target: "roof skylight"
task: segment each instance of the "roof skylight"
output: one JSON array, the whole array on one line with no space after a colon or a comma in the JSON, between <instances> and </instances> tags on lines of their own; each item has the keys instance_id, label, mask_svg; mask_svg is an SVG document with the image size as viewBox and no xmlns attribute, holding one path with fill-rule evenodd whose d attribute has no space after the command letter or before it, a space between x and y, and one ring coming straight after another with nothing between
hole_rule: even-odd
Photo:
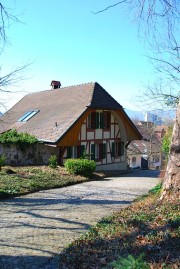
<instances>
[{"instance_id":1,"label":"roof skylight","mask_svg":"<svg viewBox=\"0 0 180 269\"><path fill-rule=\"evenodd\" d=\"M39 112L39 110L32 110L27 112L26 112L22 117L17 120L20 122L26 122L27 121Z\"/></svg>"}]
</instances>

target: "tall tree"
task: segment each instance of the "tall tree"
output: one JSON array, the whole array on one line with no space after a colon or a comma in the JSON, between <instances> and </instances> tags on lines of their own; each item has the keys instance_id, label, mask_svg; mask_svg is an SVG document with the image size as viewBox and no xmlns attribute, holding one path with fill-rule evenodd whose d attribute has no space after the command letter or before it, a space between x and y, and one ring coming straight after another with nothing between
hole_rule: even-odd
<instances>
[{"instance_id":1,"label":"tall tree","mask_svg":"<svg viewBox=\"0 0 180 269\"><path fill-rule=\"evenodd\" d=\"M180 197L180 103L179 103L175 120L174 126L173 128L172 139L170 147L169 159L168 161L163 187L163 191L161 197L161 199L168 199L172 200Z\"/></svg>"}]
</instances>

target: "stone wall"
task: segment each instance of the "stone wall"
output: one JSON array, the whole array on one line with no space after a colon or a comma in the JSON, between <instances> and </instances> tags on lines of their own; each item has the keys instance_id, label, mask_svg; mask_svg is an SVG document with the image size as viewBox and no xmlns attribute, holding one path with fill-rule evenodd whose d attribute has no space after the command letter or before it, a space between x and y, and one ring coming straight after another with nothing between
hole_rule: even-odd
<instances>
[{"instance_id":1,"label":"stone wall","mask_svg":"<svg viewBox=\"0 0 180 269\"><path fill-rule=\"evenodd\" d=\"M56 147L48 146L41 143L38 143L28 146L22 150L23 149L20 149L18 145L11 144L11 145L0 144L0 155L5 155L6 159L6 164L9 165L13 166L26 165L41 165L48 164L49 157L52 155L56 155L58 159L58 148Z\"/></svg>"}]
</instances>

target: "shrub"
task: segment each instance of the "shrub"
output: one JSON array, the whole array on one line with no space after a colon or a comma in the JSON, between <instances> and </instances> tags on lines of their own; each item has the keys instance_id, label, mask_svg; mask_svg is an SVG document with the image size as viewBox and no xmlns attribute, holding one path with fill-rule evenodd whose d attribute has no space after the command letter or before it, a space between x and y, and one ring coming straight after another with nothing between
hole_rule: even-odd
<instances>
[{"instance_id":1,"label":"shrub","mask_svg":"<svg viewBox=\"0 0 180 269\"><path fill-rule=\"evenodd\" d=\"M173 131L172 127L169 127L167 132L164 136L162 142L162 150L164 154L165 152L166 157L167 157L169 153L170 147L172 136L172 129Z\"/></svg>"},{"instance_id":2,"label":"shrub","mask_svg":"<svg viewBox=\"0 0 180 269\"><path fill-rule=\"evenodd\" d=\"M21 150L23 151L28 146L34 144L38 142L38 139L34 136L27 133L18 133L16 129L12 129L2 134L0 134L0 143L8 145L10 144L14 144L18 145Z\"/></svg>"},{"instance_id":3,"label":"shrub","mask_svg":"<svg viewBox=\"0 0 180 269\"><path fill-rule=\"evenodd\" d=\"M0 155L0 172L2 168L3 165L4 167L6 159L5 155Z\"/></svg>"},{"instance_id":4,"label":"shrub","mask_svg":"<svg viewBox=\"0 0 180 269\"><path fill-rule=\"evenodd\" d=\"M160 194L160 193L162 189L162 182L158 184L153 188L148 192L150 193L156 194Z\"/></svg>"},{"instance_id":5,"label":"shrub","mask_svg":"<svg viewBox=\"0 0 180 269\"><path fill-rule=\"evenodd\" d=\"M140 256L136 258L131 255L127 255L129 256L126 258L119 257L117 261L112 262L111 265L114 267L112 268L119 269L149 269L150 267L143 259L144 255L143 254L141 255Z\"/></svg>"},{"instance_id":6,"label":"shrub","mask_svg":"<svg viewBox=\"0 0 180 269\"><path fill-rule=\"evenodd\" d=\"M94 173L96 166L96 165L95 161L90 160L86 159L68 159L65 163L65 167L68 172L72 174L76 174L88 177L92 176L93 172Z\"/></svg>"},{"instance_id":7,"label":"shrub","mask_svg":"<svg viewBox=\"0 0 180 269\"><path fill-rule=\"evenodd\" d=\"M51 155L49 159L49 166L52 168L57 168L58 163L57 158L57 156L55 155Z\"/></svg>"}]
</instances>

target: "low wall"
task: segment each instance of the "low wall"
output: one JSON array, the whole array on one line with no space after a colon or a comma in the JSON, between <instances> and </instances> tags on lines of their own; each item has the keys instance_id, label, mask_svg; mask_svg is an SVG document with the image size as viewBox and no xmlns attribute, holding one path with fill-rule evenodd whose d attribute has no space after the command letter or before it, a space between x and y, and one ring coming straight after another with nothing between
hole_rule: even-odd
<instances>
[{"instance_id":1,"label":"low wall","mask_svg":"<svg viewBox=\"0 0 180 269\"><path fill-rule=\"evenodd\" d=\"M120 163L114 163L103 165L97 165L96 167L96 171L106 171L111 170L109 171L113 170L117 171L118 170L127 170L127 164L126 162L122 162Z\"/></svg>"},{"instance_id":2,"label":"low wall","mask_svg":"<svg viewBox=\"0 0 180 269\"><path fill-rule=\"evenodd\" d=\"M0 155L5 155L6 159L6 164L9 165L13 166L26 165L41 165L48 164L49 157L52 155L56 155L58 159L58 148L56 147L52 147L39 143L25 147L22 151L18 145L10 144L12 145L0 144Z\"/></svg>"}]
</instances>

